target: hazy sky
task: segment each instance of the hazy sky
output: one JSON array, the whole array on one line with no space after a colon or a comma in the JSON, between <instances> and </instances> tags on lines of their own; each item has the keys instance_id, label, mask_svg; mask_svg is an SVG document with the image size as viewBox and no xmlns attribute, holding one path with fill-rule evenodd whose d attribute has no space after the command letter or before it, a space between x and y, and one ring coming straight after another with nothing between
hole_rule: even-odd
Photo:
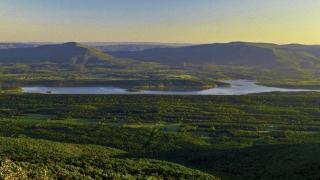
<instances>
[{"instance_id":1,"label":"hazy sky","mask_svg":"<svg viewBox=\"0 0 320 180\"><path fill-rule=\"evenodd\" d=\"M139 42L178 42L201 43L237 41L273 42L278 43L297 43L320 44L320 0L0 0L0 41L84 41L117 42L122 41Z\"/></svg>"}]
</instances>

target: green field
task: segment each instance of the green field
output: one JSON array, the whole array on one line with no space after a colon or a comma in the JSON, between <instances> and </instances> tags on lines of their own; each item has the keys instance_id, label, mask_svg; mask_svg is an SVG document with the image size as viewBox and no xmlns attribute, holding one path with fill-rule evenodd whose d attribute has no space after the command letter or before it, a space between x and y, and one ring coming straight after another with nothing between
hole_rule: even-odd
<instances>
[{"instance_id":1,"label":"green field","mask_svg":"<svg viewBox=\"0 0 320 180\"><path fill-rule=\"evenodd\" d=\"M320 120L320 93L268 93L264 94L237 96L172 96L150 95L46 95L30 94L12 95L4 94L0 96L0 157L2 161L1 171L19 177L39 178L44 177L52 178L111 179L247 179L315 179L320 178ZM5 173L1 177L7 177Z\"/></svg>"}]
</instances>

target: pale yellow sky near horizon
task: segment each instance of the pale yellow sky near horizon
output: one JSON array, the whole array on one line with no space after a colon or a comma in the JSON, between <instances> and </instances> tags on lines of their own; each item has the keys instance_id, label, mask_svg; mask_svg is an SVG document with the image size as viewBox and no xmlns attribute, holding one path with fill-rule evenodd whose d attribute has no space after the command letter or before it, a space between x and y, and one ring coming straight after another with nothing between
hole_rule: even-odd
<instances>
[{"instance_id":1,"label":"pale yellow sky near horizon","mask_svg":"<svg viewBox=\"0 0 320 180\"><path fill-rule=\"evenodd\" d=\"M125 0L121 3L110 0L114 3L110 11L104 11L103 6L108 7L103 1L93 0L91 4L87 4L82 0L83 4L75 5L62 0L58 0L54 2L47 0L33 0L28 3L24 0L14 0L10 1L4 0L0 4L0 42L64 42L68 41L87 42L163 42L186 43L205 43L239 41L264 42L283 44L291 43L312 44L320 44L320 0L306 0L304 4L297 0L284 0L280 1L272 0L268 2L243 0L224 2L220 0L202 0L200 4L189 0L184 2L177 0L169 5L169 1L146 4L146 8L142 10L140 6L133 4L123 4ZM128 9L122 10L123 5Z\"/></svg>"}]
</instances>

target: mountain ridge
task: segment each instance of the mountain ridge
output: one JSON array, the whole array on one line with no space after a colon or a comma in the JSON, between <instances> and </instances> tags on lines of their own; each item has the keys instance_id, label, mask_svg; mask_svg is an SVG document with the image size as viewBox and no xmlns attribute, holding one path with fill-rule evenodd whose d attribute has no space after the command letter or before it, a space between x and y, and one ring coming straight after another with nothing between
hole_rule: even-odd
<instances>
[{"instance_id":1,"label":"mountain ridge","mask_svg":"<svg viewBox=\"0 0 320 180\"><path fill-rule=\"evenodd\" d=\"M228 43L221 43L207 44L173 48L158 48L133 52L115 52L111 53L114 57L128 58L174 65L192 64L201 65L225 65L248 66L268 68L283 66L293 66L294 64L300 67L311 66L319 61L320 61L320 46L314 45L281 45L269 43L234 42Z\"/></svg>"},{"instance_id":2,"label":"mountain ridge","mask_svg":"<svg viewBox=\"0 0 320 180\"><path fill-rule=\"evenodd\" d=\"M101 51L99 49L82 44L74 42L69 42L61 44L55 44L45 45L34 47L18 48L4 49L0 49L0 63L45 63L43 62L66 64L110 64L117 63L114 57Z\"/></svg>"}]
</instances>

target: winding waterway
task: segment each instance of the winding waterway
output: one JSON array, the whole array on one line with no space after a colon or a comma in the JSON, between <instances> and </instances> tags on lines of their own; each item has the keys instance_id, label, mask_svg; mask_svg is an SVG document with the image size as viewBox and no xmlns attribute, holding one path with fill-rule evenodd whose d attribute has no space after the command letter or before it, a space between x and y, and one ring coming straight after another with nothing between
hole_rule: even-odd
<instances>
[{"instance_id":1,"label":"winding waterway","mask_svg":"<svg viewBox=\"0 0 320 180\"><path fill-rule=\"evenodd\" d=\"M39 93L46 94L44 93L59 94L147 94L170 95L241 95L254 93L273 92L297 92L316 91L320 91L320 90L296 89L282 88L270 87L259 85L257 85L255 81L249 80L230 80L228 81L224 81L232 85L229 87L219 87L205 90L191 91L163 91L145 90L137 92L132 92L122 88L114 87L43 87L39 86L35 87L23 87L23 91L26 93Z\"/></svg>"}]
</instances>

